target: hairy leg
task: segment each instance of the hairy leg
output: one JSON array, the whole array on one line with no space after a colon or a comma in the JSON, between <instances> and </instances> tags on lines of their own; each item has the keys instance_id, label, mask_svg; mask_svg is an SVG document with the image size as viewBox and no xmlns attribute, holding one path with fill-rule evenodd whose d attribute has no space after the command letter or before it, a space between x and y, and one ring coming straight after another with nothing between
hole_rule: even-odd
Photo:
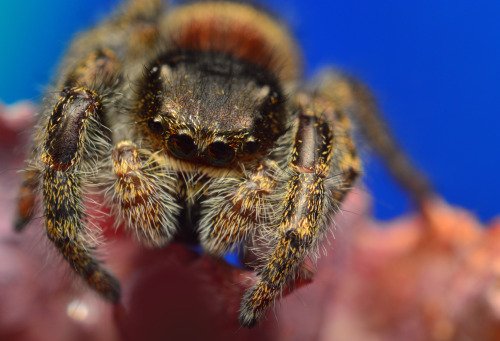
<instances>
[{"instance_id":1,"label":"hairy leg","mask_svg":"<svg viewBox=\"0 0 500 341\"><path fill-rule=\"evenodd\" d=\"M243 326L250 327L254 326L287 284L295 280L306 257L314 255L318 244L325 232L332 214L338 211L339 205L357 177L361 166L356 154L350 130L349 118L343 113L327 98L318 94L317 88L312 91L298 93L295 98L296 109L298 113L295 124L295 133L292 152L285 170L282 173L286 178L278 196L282 198L279 217L270 236L273 246L258 274L260 279L245 295L241 305L240 322Z\"/></svg>"},{"instance_id":2,"label":"hairy leg","mask_svg":"<svg viewBox=\"0 0 500 341\"><path fill-rule=\"evenodd\" d=\"M358 129L373 149L381 158L394 178L411 196L416 205L420 205L423 200L433 195L433 190L426 176L416 168L408 157L400 148L378 109L375 98L365 85L353 78L338 72L331 71L323 74L319 81L319 92L343 110L345 110L354 121Z\"/></svg>"},{"instance_id":3,"label":"hairy leg","mask_svg":"<svg viewBox=\"0 0 500 341\"><path fill-rule=\"evenodd\" d=\"M15 222L15 229L20 232L32 220L35 213L35 207L43 177L42 171L45 167L45 161L41 160L41 155L46 152L44 148L48 138L65 139L71 138L64 135L65 131L74 129L73 134L79 134L82 128L77 121L83 119L88 119L83 112L86 108L77 108L78 104L85 105L86 101L95 102L95 106L99 107L100 113L94 113L94 120L100 120L96 129L102 129L105 120L103 112L103 97L96 94L105 93L107 102L112 101L111 89L115 87L119 81L121 66L115 54L110 49L100 49L91 52L79 61L71 72L63 73L57 87L62 90L57 97L49 95L41 106L42 115L41 121L36 128L37 132L34 136L34 143L26 165L18 198L18 210ZM59 130L59 135L48 135L49 124L54 117L63 122L52 123L51 128ZM74 153L78 152L74 146L69 152ZM70 136L75 140L80 137ZM82 148L89 148L89 146L82 146ZM63 127L65 123L69 128ZM62 146L68 146L64 142ZM87 96L87 100L82 99ZM101 143L102 139L96 143ZM92 125L91 129L96 128Z\"/></svg>"},{"instance_id":4,"label":"hairy leg","mask_svg":"<svg viewBox=\"0 0 500 341\"><path fill-rule=\"evenodd\" d=\"M114 105L124 83L124 65L137 57L131 52L151 50L157 38L156 20L160 14L161 1L151 0L131 0L111 19L80 36L72 45L67 56L61 65L55 87L58 91L48 93L40 109L41 117L34 140L33 152L29 161L21 190L16 228L20 230L32 219L37 189L41 190L45 227L48 237L71 266L91 287L113 302L119 301L120 289L117 280L104 270L92 253L94 244L87 230L82 188L96 177L101 160L111 152L109 127L119 121L121 107ZM115 37L110 41L109 36Z\"/></svg>"},{"instance_id":5,"label":"hairy leg","mask_svg":"<svg viewBox=\"0 0 500 341\"><path fill-rule=\"evenodd\" d=\"M115 178L112 190L112 199L113 205L118 211L118 216L127 223L128 227L135 230L138 239L147 245L158 247L164 246L171 240L174 235L180 208L174 197L174 191L177 180L165 169L160 167L154 160L154 156L140 151L135 144L129 141L122 141L116 145L112 154Z\"/></svg>"},{"instance_id":6,"label":"hairy leg","mask_svg":"<svg viewBox=\"0 0 500 341\"><path fill-rule=\"evenodd\" d=\"M91 253L93 246L91 242L84 222L85 218L82 197L82 184L87 172L92 172L91 168L81 167L85 163L89 163L88 159L98 158L104 150L95 149L89 150L89 146L106 146L106 139L102 134L101 120L102 108L98 95L90 90L82 88L69 88L62 92L60 98L49 119L46 129L46 134L42 150L41 157L44 167L42 174L42 182L43 204L46 233L48 237L71 266L91 287L113 302L118 302L120 295L120 291L118 281L102 268L98 261Z\"/></svg>"},{"instance_id":7,"label":"hairy leg","mask_svg":"<svg viewBox=\"0 0 500 341\"><path fill-rule=\"evenodd\" d=\"M19 190L17 211L14 223L14 229L20 233L30 222L34 217L38 191L38 188L40 184L40 172L35 169L28 169L23 172L21 186ZM33 153L31 157L35 157Z\"/></svg>"},{"instance_id":8,"label":"hairy leg","mask_svg":"<svg viewBox=\"0 0 500 341\"><path fill-rule=\"evenodd\" d=\"M267 196L275 185L274 180L271 175L271 170L265 165L260 165L243 179L221 179L210 185L207 195L210 198L202 203L203 215L200 224L200 238L203 249L209 253L219 256L223 255L245 238L250 238L260 224L268 220L270 204Z\"/></svg>"}]
</instances>

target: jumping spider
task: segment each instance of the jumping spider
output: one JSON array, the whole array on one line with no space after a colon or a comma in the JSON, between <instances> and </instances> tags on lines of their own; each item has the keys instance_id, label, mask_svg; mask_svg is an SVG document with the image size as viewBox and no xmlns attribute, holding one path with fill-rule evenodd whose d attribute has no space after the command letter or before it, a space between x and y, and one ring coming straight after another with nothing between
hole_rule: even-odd
<instances>
[{"instance_id":1,"label":"jumping spider","mask_svg":"<svg viewBox=\"0 0 500 341\"><path fill-rule=\"evenodd\" d=\"M339 207L361 172L361 163L354 140L352 118L357 116L360 130L383 156L398 179L420 199L429 188L395 145L379 117L370 93L358 82L338 72L328 71L312 82L304 83L301 78L300 51L285 25L264 11L248 3L215 1L192 2L164 11L160 0L131 0L112 17L74 40L55 80L55 91L48 92L40 108L40 117L21 189L16 229L20 230L32 219L40 191L44 224L48 237L74 270L95 290L112 302L120 301L120 284L92 254L92 244L88 237L85 196L100 190L118 224L133 230L140 241L152 247L163 247L178 239L198 242L206 253L222 256L234 247L262 249L256 268L259 280L243 297L239 322L246 327L254 326L285 286L297 276L306 257L313 256Z\"/></svg>"}]
</instances>

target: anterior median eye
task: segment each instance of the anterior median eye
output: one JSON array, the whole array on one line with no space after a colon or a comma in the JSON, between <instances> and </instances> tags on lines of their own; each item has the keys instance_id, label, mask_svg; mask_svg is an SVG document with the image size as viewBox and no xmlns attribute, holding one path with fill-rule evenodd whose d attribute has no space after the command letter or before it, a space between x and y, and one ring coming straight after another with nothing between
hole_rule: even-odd
<instances>
[{"instance_id":1,"label":"anterior median eye","mask_svg":"<svg viewBox=\"0 0 500 341\"><path fill-rule=\"evenodd\" d=\"M170 151L175 155L181 158L189 158L194 156L197 148L195 143L192 137L186 134L173 134L168 140L167 145Z\"/></svg>"},{"instance_id":2,"label":"anterior median eye","mask_svg":"<svg viewBox=\"0 0 500 341\"><path fill-rule=\"evenodd\" d=\"M235 153L234 149L229 145L223 142L214 142L208 146L208 152L206 158L210 163L217 165L223 165L233 160Z\"/></svg>"}]
</instances>

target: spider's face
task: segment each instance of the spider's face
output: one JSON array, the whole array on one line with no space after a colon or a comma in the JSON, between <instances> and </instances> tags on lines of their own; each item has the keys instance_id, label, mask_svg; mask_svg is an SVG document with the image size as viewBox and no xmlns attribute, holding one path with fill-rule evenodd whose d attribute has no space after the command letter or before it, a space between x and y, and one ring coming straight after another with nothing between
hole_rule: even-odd
<instances>
[{"instance_id":1,"label":"spider's face","mask_svg":"<svg viewBox=\"0 0 500 341\"><path fill-rule=\"evenodd\" d=\"M283 134L286 123L281 90L276 81L254 66L221 54L210 54L203 57L183 52L165 56L151 66L146 74L141 86L138 111L143 117L147 132L156 141L155 146L165 150L169 156L194 164L215 167L230 167L232 163L243 162L250 164L256 163L266 155L279 136Z\"/></svg>"}]
</instances>

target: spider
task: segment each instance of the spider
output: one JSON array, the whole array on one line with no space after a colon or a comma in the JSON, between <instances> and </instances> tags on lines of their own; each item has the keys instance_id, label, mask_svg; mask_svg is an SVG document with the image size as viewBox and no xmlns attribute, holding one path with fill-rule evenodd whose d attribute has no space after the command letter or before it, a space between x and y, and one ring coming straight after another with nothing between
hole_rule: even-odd
<instances>
[{"instance_id":1,"label":"spider","mask_svg":"<svg viewBox=\"0 0 500 341\"><path fill-rule=\"evenodd\" d=\"M40 115L21 188L16 229L21 231L34 217L36 202L41 201L44 225L47 236L75 272L93 289L115 304L120 301L120 283L93 254L94 243L89 236L89 220L84 199L92 193L103 193L103 204L108 205L117 224L133 231L139 241L150 247L163 247L176 240L198 243L206 253L221 257L236 247L257 254L256 261L251 264L260 278L243 296L239 319L242 326L253 327L287 285L303 275L304 260L313 258L344 198L359 177L362 167L353 137L356 118L359 129L386 161L396 177L419 200L430 193L429 186L397 147L379 115L371 94L361 83L339 72L327 71L312 81L302 80L300 50L288 29L280 20L254 5L245 2L203 1L178 5L165 10L160 0L129 0L110 18L75 39L61 65L52 91L48 92L39 110Z\"/></svg>"}]
</instances>

